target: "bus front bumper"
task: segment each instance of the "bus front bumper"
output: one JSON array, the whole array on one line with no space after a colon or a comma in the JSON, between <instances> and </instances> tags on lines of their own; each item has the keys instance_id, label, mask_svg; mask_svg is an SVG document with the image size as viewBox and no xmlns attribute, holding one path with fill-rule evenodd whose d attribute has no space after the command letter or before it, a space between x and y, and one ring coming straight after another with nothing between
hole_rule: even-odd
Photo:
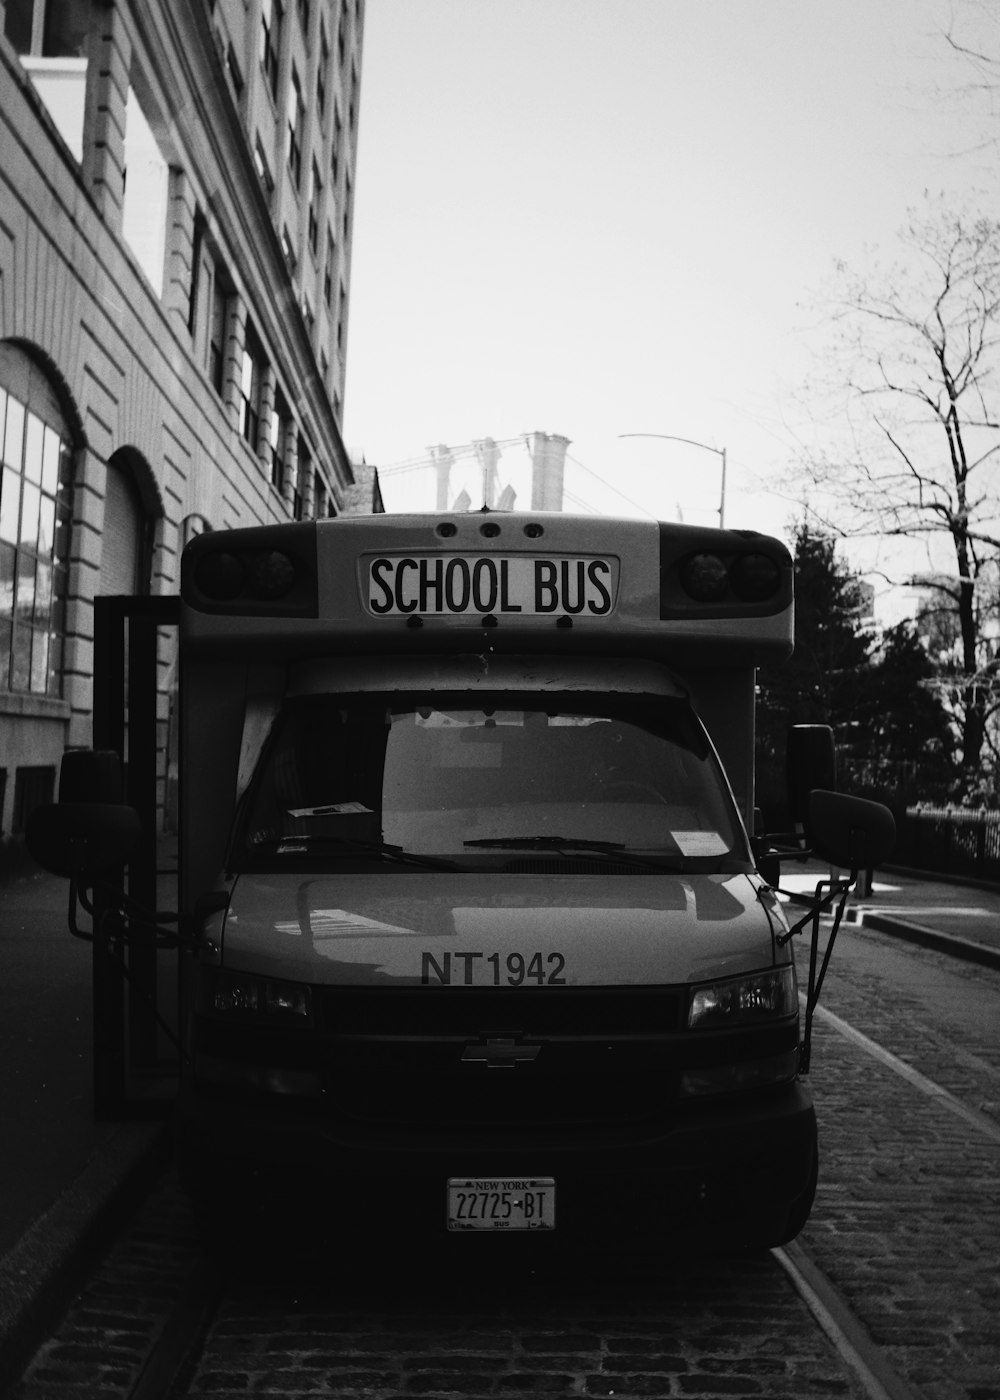
<instances>
[{"instance_id":1,"label":"bus front bumper","mask_svg":"<svg viewBox=\"0 0 1000 1400\"><path fill-rule=\"evenodd\" d=\"M448 1179L551 1179L555 1182L557 1230L566 1234L641 1236L658 1227L684 1232L709 1230L734 1243L779 1243L784 1219L808 1207L816 1176L817 1133L814 1109L807 1089L797 1081L774 1091L680 1108L657 1116L641 1131L622 1133L596 1130L559 1134L535 1124L450 1133L414 1130L402 1138L397 1128L338 1121L329 1108L302 1111L302 1105L262 1106L187 1092L181 1099L177 1131L181 1180L197 1197L237 1208L296 1209L356 1226L363 1221L440 1233L444 1231Z\"/></svg>"}]
</instances>

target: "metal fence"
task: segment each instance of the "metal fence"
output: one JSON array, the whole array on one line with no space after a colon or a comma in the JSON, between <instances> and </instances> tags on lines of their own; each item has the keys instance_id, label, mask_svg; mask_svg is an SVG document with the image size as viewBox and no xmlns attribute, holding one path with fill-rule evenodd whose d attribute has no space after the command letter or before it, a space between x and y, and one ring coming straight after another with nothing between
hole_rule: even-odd
<instances>
[{"instance_id":1,"label":"metal fence","mask_svg":"<svg viewBox=\"0 0 1000 1400\"><path fill-rule=\"evenodd\" d=\"M892 859L895 863L931 872L965 876L991 881L1000 881L1000 810L917 806L906 808L904 820L897 819L897 845Z\"/></svg>"}]
</instances>

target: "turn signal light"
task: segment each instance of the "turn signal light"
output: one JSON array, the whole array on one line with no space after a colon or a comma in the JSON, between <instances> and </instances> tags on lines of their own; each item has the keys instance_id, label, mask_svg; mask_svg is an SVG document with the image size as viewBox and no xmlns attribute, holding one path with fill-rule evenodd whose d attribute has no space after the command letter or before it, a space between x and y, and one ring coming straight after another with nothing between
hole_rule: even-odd
<instances>
[{"instance_id":1,"label":"turn signal light","mask_svg":"<svg viewBox=\"0 0 1000 1400\"><path fill-rule=\"evenodd\" d=\"M726 1064L685 1071L680 1075L680 1093L687 1097L736 1092L790 1082L795 1079L798 1067L799 1052L797 1047L783 1053L756 1060Z\"/></svg>"}]
</instances>

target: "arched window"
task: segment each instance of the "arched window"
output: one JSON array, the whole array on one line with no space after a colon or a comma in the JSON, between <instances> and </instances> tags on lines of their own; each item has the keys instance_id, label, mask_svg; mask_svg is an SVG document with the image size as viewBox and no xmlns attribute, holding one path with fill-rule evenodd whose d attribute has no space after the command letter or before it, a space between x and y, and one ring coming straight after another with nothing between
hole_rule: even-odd
<instances>
[{"instance_id":1,"label":"arched window","mask_svg":"<svg viewBox=\"0 0 1000 1400\"><path fill-rule=\"evenodd\" d=\"M0 690L60 696L71 513L71 446L69 429L47 376L29 356L11 343L0 343L0 642Z\"/></svg>"},{"instance_id":2,"label":"arched window","mask_svg":"<svg viewBox=\"0 0 1000 1400\"><path fill-rule=\"evenodd\" d=\"M104 510L103 547L99 591L103 595L147 595L150 589L152 553L152 516L144 504L135 475L130 453L126 450L119 450L108 460Z\"/></svg>"}]
</instances>

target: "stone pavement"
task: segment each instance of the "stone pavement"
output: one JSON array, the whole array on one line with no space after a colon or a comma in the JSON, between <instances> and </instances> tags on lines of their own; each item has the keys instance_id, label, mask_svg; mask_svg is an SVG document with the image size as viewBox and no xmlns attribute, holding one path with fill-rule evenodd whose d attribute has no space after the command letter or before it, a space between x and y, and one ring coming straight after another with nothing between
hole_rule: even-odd
<instances>
[{"instance_id":1,"label":"stone pavement","mask_svg":"<svg viewBox=\"0 0 1000 1400\"><path fill-rule=\"evenodd\" d=\"M4 1146L0 1156L0 1386L37 1343L56 1310L66 1301L106 1237L110 1222L139 1194L169 1153L169 1130L166 1121L98 1122L92 1111L91 947L69 935L66 922L67 884L26 863L15 871L0 871L0 991L0 1116ZM850 917L903 936L954 939L1000 964L1000 890L930 882L912 874L878 873L871 896L852 898ZM787 865L784 887L811 890L822 869Z\"/></svg>"}]
</instances>

